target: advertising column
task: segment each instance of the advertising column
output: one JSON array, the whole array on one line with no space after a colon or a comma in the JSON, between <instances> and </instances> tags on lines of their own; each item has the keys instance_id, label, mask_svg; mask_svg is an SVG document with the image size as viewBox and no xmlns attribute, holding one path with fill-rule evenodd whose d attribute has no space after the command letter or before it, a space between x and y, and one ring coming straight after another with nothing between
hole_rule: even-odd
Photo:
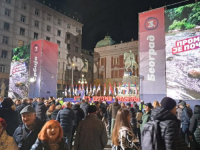
<instances>
[{"instance_id":1,"label":"advertising column","mask_svg":"<svg viewBox=\"0 0 200 150\"><path fill-rule=\"evenodd\" d=\"M29 92L29 97L33 97L32 98L36 97L40 97L40 82L41 78L40 80L41 74L41 65L42 49L42 40L36 40L38 41L33 41L31 44L30 61L30 77L31 81L30 79Z\"/></svg>"},{"instance_id":2,"label":"advertising column","mask_svg":"<svg viewBox=\"0 0 200 150\"><path fill-rule=\"evenodd\" d=\"M165 35L164 14L164 8L161 8L157 9L142 13L139 14L139 43L140 71L140 99L146 101L159 100L166 96L165 79Z\"/></svg>"}]
</instances>

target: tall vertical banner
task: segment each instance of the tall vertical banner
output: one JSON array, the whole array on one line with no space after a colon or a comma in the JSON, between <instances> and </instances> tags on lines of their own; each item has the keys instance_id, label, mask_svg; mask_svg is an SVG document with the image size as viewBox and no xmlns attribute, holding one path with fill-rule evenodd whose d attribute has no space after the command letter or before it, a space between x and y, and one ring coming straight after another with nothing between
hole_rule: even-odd
<instances>
[{"instance_id":1,"label":"tall vertical banner","mask_svg":"<svg viewBox=\"0 0 200 150\"><path fill-rule=\"evenodd\" d=\"M29 97L40 97L40 88L41 72L41 64L42 48L42 40L36 40L38 41L33 41L31 44L30 60L30 64L29 77L34 79L34 81L32 82L30 82L29 89Z\"/></svg>"},{"instance_id":2,"label":"tall vertical banner","mask_svg":"<svg viewBox=\"0 0 200 150\"><path fill-rule=\"evenodd\" d=\"M58 45L54 43L45 40L41 40L44 42L42 44L43 46L41 66L41 80L40 93L40 97L47 97L51 96L56 97L57 93L57 69L58 51Z\"/></svg>"},{"instance_id":3,"label":"tall vertical banner","mask_svg":"<svg viewBox=\"0 0 200 150\"><path fill-rule=\"evenodd\" d=\"M140 99L143 100L147 100L149 101L151 100L162 99L165 95L166 97L165 78L165 29L164 12L164 8L160 8L158 9L150 10L150 11L142 13L139 14L139 46L140 68Z\"/></svg>"},{"instance_id":4,"label":"tall vertical banner","mask_svg":"<svg viewBox=\"0 0 200 150\"><path fill-rule=\"evenodd\" d=\"M48 42L50 41L40 40L36 40L38 41L34 41L31 43L30 62L30 78L34 78L34 82L31 82L29 88L29 97L44 97L46 98L50 96L56 97L57 85L57 69L58 49L58 45L54 43Z\"/></svg>"}]
</instances>

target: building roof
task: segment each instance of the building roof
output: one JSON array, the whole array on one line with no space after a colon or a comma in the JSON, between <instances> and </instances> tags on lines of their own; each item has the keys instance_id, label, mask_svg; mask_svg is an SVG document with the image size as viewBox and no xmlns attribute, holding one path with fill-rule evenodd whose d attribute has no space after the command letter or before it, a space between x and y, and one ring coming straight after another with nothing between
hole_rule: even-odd
<instances>
[{"instance_id":1,"label":"building roof","mask_svg":"<svg viewBox=\"0 0 200 150\"><path fill-rule=\"evenodd\" d=\"M111 37L112 36L105 36L105 38L97 43L96 46L96 48L101 47L112 45L116 43Z\"/></svg>"},{"instance_id":2,"label":"building roof","mask_svg":"<svg viewBox=\"0 0 200 150\"><path fill-rule=\"evenodd\" d=\"M36 1L43 4L44 5L64 15L78 22L82 23L82 16L80 14L73 10L58 2L54 0L53 1L51 0L34 0Z\"/></svg>"}]
</instances>

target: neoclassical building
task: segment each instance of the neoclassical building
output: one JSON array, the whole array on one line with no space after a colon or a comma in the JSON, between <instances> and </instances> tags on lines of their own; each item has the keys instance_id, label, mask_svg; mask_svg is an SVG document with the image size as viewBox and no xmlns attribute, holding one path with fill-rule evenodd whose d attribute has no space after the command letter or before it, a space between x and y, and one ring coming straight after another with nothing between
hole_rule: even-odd
<instances>
[{"instance_id":1,"label":"neoclassical building","mask_svg":"<svg viewBox=\"0 0 200 150\"><path fill-rule=\"evenodd\" d=\"M110 37L112 36L105 36L105 38L97 43L95 48L94 51L94 66L93 70L94 76L93 74L94 80L99 78L101 85L101 96L103 92L103 87L104 83L107 83L107 88L109 81L113 87L114 82L118 87L119 83L123 84L123 78L125 70L124 54L131 51L135 56L135 60L138 65L138 41L134 41L133 39L129 42L125 42L117 43ZM138 69L134 70L134 68L132 74L134 82L138 85ZM107 90L108 92L108 87Z\"/></svg>"}]
</instances>

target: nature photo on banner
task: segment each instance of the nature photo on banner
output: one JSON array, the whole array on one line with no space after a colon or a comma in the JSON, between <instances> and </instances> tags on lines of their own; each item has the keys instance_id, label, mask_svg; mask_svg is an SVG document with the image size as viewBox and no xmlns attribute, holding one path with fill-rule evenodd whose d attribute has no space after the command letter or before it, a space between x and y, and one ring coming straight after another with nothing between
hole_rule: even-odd
<instances>
[{"instance_id":1,"label":"nature photo on banner","mask_svg":"<svg viewBox=\"0 0 200 150\"><path fill-rule=\"evenodd\" d=\"M176 99L191 100L200 99L200 16L200 2L195 3L171 9L165 11L165 28L166 32L165 36L166 48L166 76L167 96Z\"/></svg>"}]
</instances>

